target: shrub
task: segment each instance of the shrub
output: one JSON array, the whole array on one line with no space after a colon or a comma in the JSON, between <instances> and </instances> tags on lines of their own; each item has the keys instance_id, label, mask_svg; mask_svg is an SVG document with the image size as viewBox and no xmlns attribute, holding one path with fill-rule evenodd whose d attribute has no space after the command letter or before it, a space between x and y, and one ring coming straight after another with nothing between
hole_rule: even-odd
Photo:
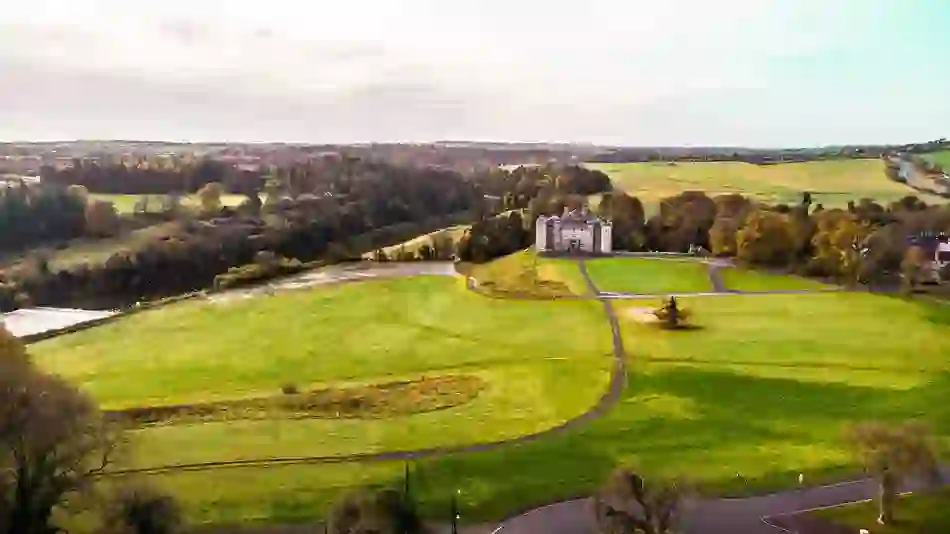
<instances>
[{"instance_id":1,"label":"shrub","mask_svg":"<svg viewBox=\"0 0 950 534\"><path fill-rule=\"evenodd\" d=\"M687 322L691 314L690 310L684 308L679 305L675 297L671 297L653 312L660 322L657 324L666 329L681 329L687 327Z\"/></svg>"}]
</instances>

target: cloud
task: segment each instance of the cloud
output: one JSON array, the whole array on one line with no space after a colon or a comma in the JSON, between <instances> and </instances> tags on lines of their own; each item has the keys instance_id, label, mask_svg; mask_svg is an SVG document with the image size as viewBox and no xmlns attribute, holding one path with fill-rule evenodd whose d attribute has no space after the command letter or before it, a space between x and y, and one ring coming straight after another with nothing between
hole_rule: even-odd
<instances>
[{"instance_id":1,"label":"cloud","mask_svg":"<svg viewBox=\"0 0 950 534\"><path fill-rule=\"evenodd\" d=\"M829 135L886 137L907 132L930 132L946 113L945 105L911 118L901 107L932 99L948 86L948 76L931 67L938 47L915 49L916 42L893 25L928 19L929 13L883 0L803 0L799 2L669 0L665 2L500 0L474 2L354 0L343 3L318 3L289 0L173 0L131 3L117 0L36 0L6 5L0 35L0 137L98 136L254 139L344 140L460 138L595 140L638 143L726 143L823 142ZM884 57L917 63L893 76L875 60Z\"/></svg>"}]
</instances>

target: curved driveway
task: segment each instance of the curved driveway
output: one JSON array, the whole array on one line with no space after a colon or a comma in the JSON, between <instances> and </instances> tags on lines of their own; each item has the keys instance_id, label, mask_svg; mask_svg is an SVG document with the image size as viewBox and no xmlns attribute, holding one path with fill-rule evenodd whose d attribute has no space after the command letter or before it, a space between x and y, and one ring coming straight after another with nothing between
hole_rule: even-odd
<instances>
[{"instance_id":1,"label":"curved driveway","mask_svg":"<svg viewBox=\"0 0 950 534\"><path fill-rule=\"evenodd\" d=\"M152 474L188 471L201 471L225 468L331 463L388 461L409 460L448 455L482 452L510 445L526 443L549 437L586 424L602 416L620 400L627 380L624 349L617 319L610 302L602 300L610 327L613 344L613 364L608 388L595 405L584 413L559 425L540 432L521 436L507 440L454 447L440 447L407 451L397 451L331 456L313 456L270 458L168 465L145 468L109 471L109 475L130 474ZM376 265L357 264L317 270L277 280L266 285L245 289L238 289L209 295L209 299L222 302L236 298L246 298L271 294L276 290L293 289L322 285L374 279L413 276L458 276L451 262L419 262L415 263L391 263ZM581 261L580 269L592 291L596 293L596 289Z\"/></svg>"},{"instance_id":2,"label":"curved driveway","mask_svg":"<svg viewBox=\"0 0 950 534\"><path fill-rule=\"evenodd\" d=\"M618 320L610 300L655 298L659 295L647 295L600 292L588 274L584 260L578 260L578 267L592 295L578 298L596 299L602 303L611 330L614 363L608 389L592 408L578 417L541 432L508 440L457 447L338 456L318 456L287 458L274 458L172 465L141 469L114 471L109 474L141 473L146 474L185 471L200 471L232 467L261 467L281 465L409 460L437 456L482 452L510 445L543 439L586 424L603 415L619 401L627 381L626 356ZM720 534L773 534L788 527L795 528L794 513L801 510L863 500L873 496L875 487L869 480L860 480L833 485L748 498L696 500L684 506L682 529L687 533ZM239 289L208 295L213 302L272 294L276 291L375 279L418 276L458 276L451 262L417 262L419 263L355 264L320 269L281 279L251 289ZM491 534L593 534L597 531L588 499L578 499L545 506L507 520L493 530ZM732 265L708 263L714 291L706 293L689 293L680 296L708 296L809 293L814 291L774 291L751 293L730 291L722 284L718 269ZM478 292L478 286L470 278L467 289ZM472 531L483 532L487 529L474 527Z\"/></svg>"}]
</instances>

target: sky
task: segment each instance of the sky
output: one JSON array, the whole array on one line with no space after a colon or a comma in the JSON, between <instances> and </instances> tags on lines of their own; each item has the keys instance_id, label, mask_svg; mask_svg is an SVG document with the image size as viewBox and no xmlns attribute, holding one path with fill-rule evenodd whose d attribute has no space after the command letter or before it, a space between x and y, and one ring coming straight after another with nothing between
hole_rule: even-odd
<instances>
[{"instance_id":1,"label":"sky","mask_svg":"<svg viewBox=\"0 0 950 534\"><path fill-rule=\"evenodd\" d=\"M129 139L153 140L334 143L439 140L552 141L623 145L809 146L852 143L898 143L950 137L950 6L946 0L482 0L349 0L343 1L247 0L5 0L0 8L0 140Z\"/></svg>"}]
</instances>

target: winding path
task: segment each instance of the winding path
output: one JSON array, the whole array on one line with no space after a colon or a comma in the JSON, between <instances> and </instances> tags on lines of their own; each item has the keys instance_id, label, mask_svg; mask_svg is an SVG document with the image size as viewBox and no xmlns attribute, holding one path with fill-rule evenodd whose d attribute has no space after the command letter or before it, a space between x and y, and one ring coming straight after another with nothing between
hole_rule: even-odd
<instances>
[{"instance_id":1,"label":"winding path","mask_svg":"<svg viewBox=\"0 0 950 534\"><path fill-rule=\"evenodd\" d=\"M449 455L483 452L511 445L527 443L550 437L587 424L608 412L620 399L627 383L626 353L617 316L611 301L619 299L652 299L666 295L601 292L589 275L585 261L580 259L577 264L591 295L563 298L601 301L611 330L613 364L608 388L595 405L579 416L547 430L506 440L455 447L439 447L416 450L329 456L310 456L240 460L172 465L112 471L107 475L148 474L203 471L230 468L411 460ZM738 499L713 499L692 501L685 506L683 529L688 533L717 534L775 534L780 531L788 532L806 526L793 515L803 510L864 500L873 496L874 486L869 480L858 480L839 484ZM240 290L217 296L213 300L224 300L270 294L276 289L286 289L380 278L416 276L457 276L451 264L393 264L375 269L345 267L332 272L324 271L308 273L249 290ZM589 498L549 504L505 521L492 530L492 534L596 534ZM719 262L702 261L709 267L709 276L713 291L704 293L683 293L675 296L711 296L789 294L814 293L816 290L769 291L751 293L728 290L719 270L733 266ZM486 294L470 277L466 287L475 293ZM486 532L486 528L474 527L463 531Z\"/></svg>"},{"instance_id":2,"label":"winding path","mask_svg":"<svg viewBox=\"0 0 950 534\"><path fill-rule=\"evenodd\" d=\"M610 302L601 298L609 323L613 344L613 361L608 388L595 405L581 415L546 430L505 440L452 447L438 447L405 451L394 451L343 455L266 458L181 464L109 471L106 475L151 474L203 471L230 468L362 462L402 461L450 455L483 452L506 446L528 443L553 436L584 425L602 416L620 400L627 381L626 358L618 320ZM341 269L339 275L309 274L309 278L302 276L254 289L240 290L224 295L218 295L216 301L266 294L275 288L283 289L380 278L406 276L457 276L452 265L448 264L450 271L436 266L441 263L430 263L420 271L413 268L414 264L393 264L386 268L392 271L373 272L357 269ZM591 291L597 296L598 291L581 260L579 267Z\"/></svg>"}]
</instances>

